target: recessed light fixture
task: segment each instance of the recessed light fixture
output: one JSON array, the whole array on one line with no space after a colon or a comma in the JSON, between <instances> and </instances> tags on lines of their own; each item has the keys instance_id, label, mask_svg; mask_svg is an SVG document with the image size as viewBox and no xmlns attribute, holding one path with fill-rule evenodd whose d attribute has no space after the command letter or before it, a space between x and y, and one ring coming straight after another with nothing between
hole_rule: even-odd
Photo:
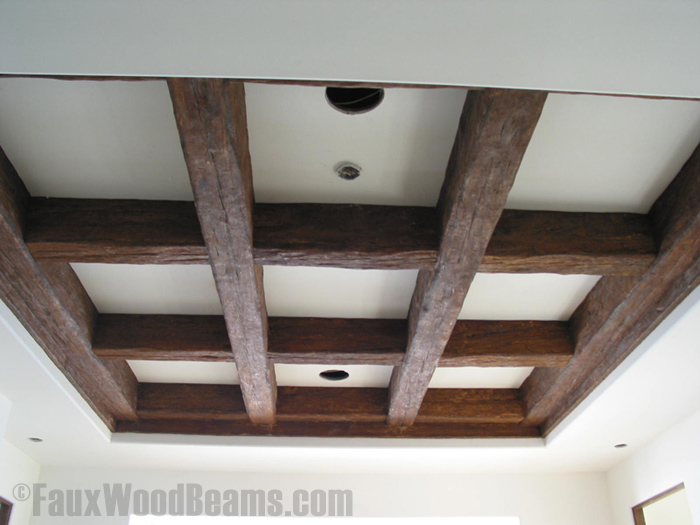
<instances>
[{"instance_id":1,"label":"recessed light fixture","mask_svg":"<svg viewBox=\"0 0 700 525\"><path fill-rule=\"evenodd\" d=\"M349 377L349 373L343 370L327 370L320 373L319 376L324 379L330 381L339 381L347 379Z\"/></svg>"},{"instance_id":2,"label":"recessed light fixture","mask_svg":"<svg viewBox=\"0 0 700 525\"><path fill-rule=\"evenodd\" d=\"M44 442L42 438L35 437L31 437L27 439L31 442L38 443Z\"/></svg>"},{"instance_id":3,"label":"recessed light fixture","mask_svg":"<svg viewBox=\"0 0 700 525\"><path fill-rule=\"evenodd\" d=\"M344 180L348 180L348 181L357 179L360 175L362 169L359 165L349 162L341 162L335 166L335 170L339 177Z\"/></svg>"},{"instance_id":4,"label":"recessed light fixture","mask_svg":"<svg viewBox=\"0 0 700 525\"><path fill-rule=\"evenodd\" d=\"M614 448L620 449L628 447L628 444L626 443L619 443L614 446Z\"/></svg>"},{"instance_id":5,"label":"recessed light fixture","mask_svg":"<svg viewBox=\"0 0 700 525\"><path fill-rule=\"evenodd\" d=\"M341 112L347 114L360 114L368 112L376 108L382 101L384 97L384 89L378 88L358 88L328 87L326 90L326 99L332 107Z\"/></svg>"}]
</instances>

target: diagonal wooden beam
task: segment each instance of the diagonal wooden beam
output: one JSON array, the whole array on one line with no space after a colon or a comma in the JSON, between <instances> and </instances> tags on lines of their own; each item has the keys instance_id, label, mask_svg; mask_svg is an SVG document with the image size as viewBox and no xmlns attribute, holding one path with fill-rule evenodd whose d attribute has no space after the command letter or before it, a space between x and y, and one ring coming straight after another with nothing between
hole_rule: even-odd
<instances>
[{"instance_id":1,"label":"diagonal wooden beam","mask_svg":"<svg viewBox=\"0 0 700 525\"><path fill-rule=\"evenodd\" d=\"M191 180L198 215L222 306L231 344L236 360L243 396L249 417L253 423L270 424L275 422L276 385L273 367L267 357L267 318L262 281L262 267L254 265L252 212L254 202L251 163L249 152L244 88L242 83L213 79L172 79L169 84L174 111Z\"/></svg>"},{"instance_id":2,"label":"diagonal wooden beam","mask_svg":"<svg viewBox=\"0 0 700 525\"><path fill-rule=\"evenodd\" d=\"M493 232L504 208L508 194L545 102L546 92L487 89L467 95L438 204L438 211L441 218L441 240L437 263L433 270L420 270L409 312L408 344L403 364L395 368L390 387L389 424L397 426L411 425L415 421L432 376L450 336L470 285L480 265Z\"/></svg>"},{"instance_id":3,"label":"diagonal wooden beam","mask_svg":"<svg viewBox=\"0 0 700 525\"><path fill-rule=\"evenodd\" d=\"M270 318L268 357L276 364L329 364L399 365L403 360L407 339L406 320L378 319L278 318ZM102 359L234 362L223 316L107 314L99 316L92 349ZM551 321L463 321L457 323L439 363L440 367L546 367L566 365L574 354L567 323Z\"/></svg>"},{"instance_id":4,"label":"diagonal wooden beam","mask_svg":"<svg viewBox=\"0 0 700 525\"><path fill-rule=\"evenodd\" d=\"M254 260L261 265L324 266L363 269L429 269L435 266L439 242L437 215L435 208L384 206L309 204L256 204L254 211ZM43 261L143 264L210 264L193 202L35 198L31 200L25 241L36 259ZM651 265L657 252L649 221L645 215L622 213L581 213L504 210L479 268L480 272L584 274L599 275L641 275Z\"/></svg>"},{"instance_id":5,"label":"diagonal wooden beam","mask_svg":"<svg viewBox=\"0 0 700 525\"><path fill-rule=\"evenodd\" d=\"M604 277L599 281L573 315L570 322L575 346L575 356L567 367L557 370L536 368L523 386L527 409L526 425L540 426L546 435L550 432L599 385L700 283L700 147L699 145L674 180L654 204L650 215L660 250L659 256L644 275L637 277Z\"/></svg>"},{"instance_id":6,"label":"diagonal wooden beam","mask_svg":"<svg viewBox=\"0 0 700 525\"><path fill-rule=\"evenodd\" d=\"M91 341L98 312L68 263L49 263L41 265L34 260L23 241L23 233L29 199L29 194L4 152L0 148L0 297L61 371L112 431L117 421L135 419L137 382L127 363L123 361L101 361L91 352Z\"/></svg>"}]
</instances>

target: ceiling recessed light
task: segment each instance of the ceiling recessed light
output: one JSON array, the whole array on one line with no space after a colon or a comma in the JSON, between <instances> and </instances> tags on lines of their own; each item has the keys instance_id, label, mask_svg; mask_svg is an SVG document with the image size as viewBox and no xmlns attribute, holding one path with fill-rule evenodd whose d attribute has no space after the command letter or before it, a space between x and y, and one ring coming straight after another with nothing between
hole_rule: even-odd
<instances>
[{"instance_id":1,"label":"ceiling recessed light","mask_svg":"<svg viewBox=\"0 0 700 525\"><path fill-rule=\"evenodd\" d=\"M42 438L35 437L31 437L27 439L31 442L38 443L44 442Z\"/></svg>"},{"instance_id":2,"label":"ceiling recessed light","mask_svg":"<svg viewBox=\"0 0 700 525\"><path fill-rule=\"evenodd\" d=\"M380 88L356 88L328 87L326 90L326 99L332 107L345 114L359 114L368 112L376 108L382 101L384 97L384 90Z\"/></svg>"},{"instance_id":3,"label":"ceiling recessed light","mask_svg":"<svg viewBox=\"0 0 700 525\"><path fill-rule=\"evenodd\" d=\"M619 443L614 446L614 448L620 449L628 447L628 444L626 443Z\"/></svg>"},{"instance_id":4,"label":"ceiling recessed light","mask_svg":"<svg viewBox=\"0 0 700 525\"><path fill-rule=\"evenodd\" d=\"M349 162L341 162L335 166L335 170L339 177L344 180L355 180L360 176L361 168L359 165Z\"/></svg>"},{"instance_id":5,"label":"ceiling recessed light","mask_svg":"<svg viewBox=\"0 0 700 525\"><path fill-rule=\"evenodd\" d=\"M330 381L340 381L349 378L349 373L343 370L327 370L320 373L319 376L324 379Z\"/></svg>"}]
</instances>

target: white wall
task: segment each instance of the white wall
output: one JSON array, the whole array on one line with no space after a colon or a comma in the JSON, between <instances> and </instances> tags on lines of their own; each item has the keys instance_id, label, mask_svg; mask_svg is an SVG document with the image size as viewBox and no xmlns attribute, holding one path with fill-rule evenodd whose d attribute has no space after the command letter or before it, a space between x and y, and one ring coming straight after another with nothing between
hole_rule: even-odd
<instances>
[{"instance_id":1,"label":"white wall","mask_svg":"<svg viewBox=\"0 0 700 525\"><path fill-rule=\"evenodd\" d=\"M609 471L608 476L609 490L615 525L633 525L632 507L683 482L685 486L694 522L700 524L700 411L692 415L657 438L630 457Z\"/></svg>"},{"instance_id":2,"label":"white wall","mask_svg":"<svg viewBox=\"0 0 700 525\"><path fill-rule=\"evenodd\" d=\"M605 474L531 474L421 475L327 475L231 473L215 473L141 470L74 469L43 467L40 482L48 484L46 489L63 488L100 489L103 483L116 482L124 483L133 482L133 490L174 489L177 483L201 483L205 489L245 489L282 490L286 501L296 489L349 489L353 491L353 516L520 516L522 525L611 525ZM94 523L94 518L50 518L42 516L31 521L32 525L48 525ZM126 518L100 519L100 524L127 524Z\"/></svg>"},{"instance_id":3,"label":"white wall","mask_svg":"<svg viewBox=\"0 0 700 525\"><path fill-rule=\"evenodd\" d=\"M31 513L31 509L26 505L16 502L13 494L13 490L16 484L21 483L31 485L37 481L39 477L40 467L37 463L4 439L4 432L11 408L11 402L0 394L0 496L14 503L10 525L25 525L29 523Z\"/></svg>"}]
</instances>

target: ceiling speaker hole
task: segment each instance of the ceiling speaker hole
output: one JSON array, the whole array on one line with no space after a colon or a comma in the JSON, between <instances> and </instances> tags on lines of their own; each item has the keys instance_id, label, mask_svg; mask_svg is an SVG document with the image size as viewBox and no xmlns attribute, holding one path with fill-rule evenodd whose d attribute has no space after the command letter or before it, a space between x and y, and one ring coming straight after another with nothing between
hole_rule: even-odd
<instances>
[{"instance_id":1,"label":"ceiling speaker hole","mask_svg":"<svg viewBox=\"0 0 700 525\"><path fill-rule=\"evenodd\" d=\"M329 381L340 381L348 378L350 374L343 370L328 370L323 372L318 375L322 378Z\"/></svg>"},{"instance_id":2,"label":"ceiling speaker hole","mask_svg":"<svg viewBox=\"0 0 700 525\"><path fill-rule=\"evenodd\" d=\"M368 112L376 108L382 101L384 97L384 90L380 88L352 88L328 87L326 90L326 98L330 105L339 111L346 114L359 114Z\"/></svg>"}]
</instances>

